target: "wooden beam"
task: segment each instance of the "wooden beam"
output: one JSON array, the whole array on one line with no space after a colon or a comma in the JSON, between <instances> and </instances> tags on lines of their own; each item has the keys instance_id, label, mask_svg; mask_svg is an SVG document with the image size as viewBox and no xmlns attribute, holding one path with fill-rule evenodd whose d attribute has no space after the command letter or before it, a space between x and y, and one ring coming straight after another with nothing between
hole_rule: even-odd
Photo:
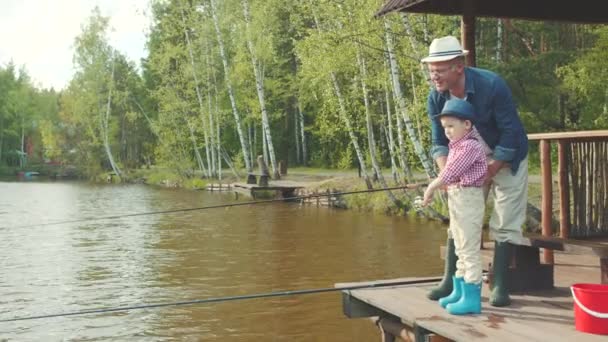
<instances>
[{"instance_id":1,"label":"wooden beam","mask_svg":"<svg viewBox=\"0 0 608 342\"><path fill-rule=\"evenodd\" d=\"M377 316L387 316L387 314L381 310L373 306L358 299L350 294L350 291L342 291L342 302L343 312L346 317L351 318L357 318Z\"/></svg>"},{"instance_id":2,"label":"wooden beam","mask_svg":"<svg viewBox=\"0 0 608 342\"><path fill-rule=\"evenodd\" d=\"M566 150L568 146L568 143L562 140L558 140L558 153L559 191L560 203L559 201L560 211L560 237L565 239L569 238L570 232L570 206L569 193L568 170L568 166L566 156Z\"/></svg>"},{"instance_id":3,"label":"wooden beam","mask_svg":"<svg viewBox=\"0 0 608 342\"><path fill-rule=\"evenodd\" d=\"M552 176L550 152L550 142L547 140L540 140L541 188L542 188L541 209L541 218L542 236L552 236L551 222L552 216ZM544 260L546 264L554 264L553 251L548 249L544 249Z\"/></svg>"},{"instance_id":4,"label":"wooden beam","mask_svg":"<svg viewBox=\"0 0 608 342\"><path fill-rule=\"evenodd\" d=\"M604 138L608 140L608 130L593 130L591 131L582 131L564 132L544 133L528 134L528 140L536 141L539 140L547 140L570 139L576 140L579 139L583 139L585 140L592 139L595 141L603 140L599 138Z\"/></svg>"},{"instance_id":5,"label":"wooden beam","mask_svg":"<svg viewBox=\"0 0 608 342\"><path fill-rule=\"evenodd\" d=\"M466 58L466 65L472 67L476 66L475 36L475 11L472 0L465 0L463 3L463 15L461 19L461 38L463 49L470 51Z\"/></svg>"}]
</instances>

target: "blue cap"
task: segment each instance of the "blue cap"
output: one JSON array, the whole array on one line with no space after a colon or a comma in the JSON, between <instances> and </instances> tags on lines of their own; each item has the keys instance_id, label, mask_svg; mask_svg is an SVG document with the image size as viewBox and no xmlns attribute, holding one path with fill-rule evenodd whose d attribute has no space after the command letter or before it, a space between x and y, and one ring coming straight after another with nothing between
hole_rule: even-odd
<instances>
[{"instance_id":1,"label":"blue cap","mask_svg":"<svg viewBox=\"0 0 608 342\"><path fill-rule=\"evenodd\" d=\"M448 116L456 117L463 120L468 120L473 123L475 120L474 109L472 105L468 102L464 100L456 98L454 98L445 102L445 104L440 114L435 117Z\"/></svg>"}]
</instances>

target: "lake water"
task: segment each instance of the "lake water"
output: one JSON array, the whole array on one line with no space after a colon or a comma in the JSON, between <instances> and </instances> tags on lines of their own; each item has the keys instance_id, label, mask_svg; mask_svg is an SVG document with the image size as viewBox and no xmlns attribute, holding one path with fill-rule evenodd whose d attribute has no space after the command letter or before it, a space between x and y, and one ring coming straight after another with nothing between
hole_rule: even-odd
<instances>
[{"instance_id":1,"label":"lake water","mask_svg":"<svg viewBox=\"0 0 608 342\"><path fill-rule=\"evenodd\" d=\"M96 185L74 182L0 182L0 319L51 314L102 308L173 302L278 291L332 287L334 283L441 274L443 268L438 246L445 240L445 228L437 222L353 211L301 206L294 203L279 203L90 221L89 218L232 203L236 201L233 194L156 188L143 185ZM278 297L193 305L0 323L0 340L31 341L79 340L89 341L380 341L375 325L364 319L347 319L342 313L340 292L331 293ZM83 222L52 225L36 225L69 220L88 220Z\"/></svg>"}]
</instances>

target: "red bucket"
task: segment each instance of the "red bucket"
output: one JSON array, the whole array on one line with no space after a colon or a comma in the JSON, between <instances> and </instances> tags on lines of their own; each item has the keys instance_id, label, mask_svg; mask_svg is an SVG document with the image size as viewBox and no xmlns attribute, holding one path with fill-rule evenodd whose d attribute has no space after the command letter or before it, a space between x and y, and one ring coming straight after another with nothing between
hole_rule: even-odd
<instances>
[{"instance_id":1,"label":"red bucket","mask_svg":"<svg viewBox=\"0 0 608 342\"><path fill-rule=\"evenodd\" d=\"M592 284L581 284L573 284L571 288L574 302L574 306L575 328L580 331L595 334L608 335L608 285Z\"/></svg>"}]
</instances>

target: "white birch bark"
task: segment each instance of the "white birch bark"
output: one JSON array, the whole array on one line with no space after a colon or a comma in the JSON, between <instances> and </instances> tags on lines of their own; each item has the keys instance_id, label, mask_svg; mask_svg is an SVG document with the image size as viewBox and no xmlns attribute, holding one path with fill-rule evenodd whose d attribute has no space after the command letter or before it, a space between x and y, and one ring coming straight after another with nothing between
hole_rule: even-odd
<instances>
[{"instance_id":1,"label":"white birch bark","mask_svg":"<svg viewBox=\"0 0 608 342\"><path fill-rule=\"evenodd\" d=\"M331 78L338 101L339 105L339 111L340 115L346 126L351 142L356 153L363 177L368 189L372 189L373 187L368 174L363 155L356 137L354 133L353 128L347 113L346 108L345 101L342 95L338 82L337 78L334 72L331 72Z\"/></svg>"},{"instance_id":2,"label":"white birch bark","mask_svg":"<svg viewBox=\"0 0 608 342\"><path fill-rule=\"evenodd\" d=\"M221 154L221 143L220 145L221 133L219 121L219 119L217 122L216 134L217 142L217 161L218 169L217 167L218 173L218 179L222 181L222 166L221 159L222 161Z\"/></svg>"},{"instance_id":3,"label":"white birch bark","mask_svg":"<svg viewBox=\"0 0 608 342\"><path fill-rule=\"evenodd\" d=\"M428 157L422 146L421 142L418 138L412 122L408 115L405 101L399 81L399 73L397 64L393 49L393 45L392 38L387 21L385 19L385 34L387 49L389 57L390 71L392 76L393 90L396 99L398 111L400 113L415 151L427 175L432 178L436 177L436 174Z\"/></svg>"},{"instance_id":4,"label":"white birch bark","mask_svg":"<svg viewBox=\"0 0 608 342\"><path fill-rule=\"evenodd\" d=\"M304 114L302 110L301 104L298 100L298 111L297 111L299 119L299 124L301 141L302 157L302 163L305 167L307 164L307 150L305 132L305 127Z\"/></svg>"},{"instance_id":5,"label":"white birch bark","mask_svg":"<svg viewBox=\"0 0 608 342\"><path fill-rule=\"evenodd\" d=\"M108 90L108 97L105 114L102 114L101 127L101 132L103 136L103 142L105 151L111 166L114 172L118 177L122 178L122 173L120 169L114 160L111 150L109 142L109 119L111 111L111 103L112 93L114 81L114 72L115 68L114 59L114 55L112 55L112 61L111 76L109 85Z\"/></svg>"},{"instance_id":6,"label":"white birch bark","mask_svg":"<svg viewBox=\"0 0 608 342\"><path fill-rule=\"evenodd\" d=\"M2 156L4 137L4 121L2 117L0 115L0 163L2 160Z\"/></svg>"},{"instance_id":7,"label":"white birch bark","mask_svg":"<svg viewBox=\"0 0 608 342\"><path fill-rule=\"evenodd\" d=\"M250 18L248 0L243 0L242 2L244 15L245 19L247 40L247 46L250 53L251 61L256 82L256 90L260 106L262 118L262 131L268 152L268 156L270 159L274 179L279 179L280 177L275 154L269 122L267 110L265 102L265 95L263 83L264 77L263 68L260 68L253 43L251 39L250 24L251 19ZM264 157L266 161L268 158Z\"/></svg>"},{"instance_id":8,"label":"white birch bark","mask_svg":"<svg viewBox=\"0 0 608 342\"><path fill-rule=\"evenodd\" d=\"M205 177L209 177L207 170L205 166L198 147L197 144L195 133L195 131L192 125L187 118L185 118L189 131L190 135L190 139L192 143L195 156L198 165L201 172Z\"/></svg>"},{"instance_id":9,"label":"white birch bark","mask_svg":"<svg viewBox=\"0 0 608 342\"><path fill-rule=\"evenodd\" d=\"M346 109L345 101L342 95L337 78L334 71L330 71L330 77L332 82L338 99L339 107L339 112L342 119L345 123L351 142L356 153L361 171L368 189L372 189L373 187L368 175L367 170L362 153L355 135L349 118ZM317 30L320 32L320 24L318 19L316 15L313 10L313 16ZM310 1L311 5L315 4L311 1Z\"/></svg>"},{"instance_id":10,"label":"white birch bark","mask_svg":"<svg viewBox=\"0 0 608 342\"><path fill-rule=\"evenodd\" d=\"M387 141L389 148L389 152L391 163L391 169L394 181L398 181L400 172L398 170L396 166L395 157L396 152L395 148L395 144L393 134L391 107L389 93L385 83L385 95L387 118Z\"/></svg>"},{"instance_id":11,"label":"white birch bark","mask_svg":"<svg viewBox=\"0 0 608 342\"><path fill-rule=\"evenodd\" d=\"M426 47L422 48L419 43L415 38L409 19L408 14L404 13L401 13L402 20L412 51L412 52L417 60L421 60L423 56L420 53L420 51L425 51ZM428 74L428 70L424 64L420 63L420 72L423 79L428 80L429 84L431 83L430 79L430 75ZM385 20L385 26L388 31L388 27L389 28ZM426 25L423 26L426 28Z\"/></svg>"},{"instance_id":12,"label":"white birch bark","mask_svg":"<svg viewBox=\"0 0 608 342\"><path fill-rule=\"evenodd\" d=\"M400 167L408 178L406 181L409 181L409 178L411 178L411 170L407 161L407 155L405 149L405 145L403 127L403 122L395 112L395 120L397 127L397 142L398 152L397 154ZM389 75L391 79L391 85L393 82L393 76L389 71ZM395 94L393 90L393 99L396 100ZM392 116L390 119L392 123Z\"/></svg>"},{"instance_id":13,"label":"white birch bark","mask_svg":"<svg viewBox=\"0 0 608 342\"><path fill-rule=\"evenodd\" d=\"M252 172L252 165L248 149L248 143L243 131L241 119L236 104L233 87L230 78L229 66L219 25L219 20L217 15L216 0L210 0L213 20L221 57L224 70L224 75L228 91L237 131L241 145L245 166L248 172Z\"/></svg>"},{"instance_id":14,"label":"white birch bark","mask_svg":"<svg viewBox=\"0 0 608 342\"><path fill-rule=\"evenodd\" d=\"M212 165L211 161L210 148L209 137L207 128L207 124L204 115L204 110L203 101L200 89L193 52L192 46L188 30L185 19L185 15L183 9L181 11L181 16L183 29L186 40L189 55L195 87L197 98L199 105L199 114L201 118L203 134L203 136L205 143L206 156L207 160L207 165ZM211 173L205 172L206 177L211 177ZM196 148L195 149L197 152L197 158L200 158L200 154ZM191 131L191 136L194 137L194 135ZM196 146L196 141L194 141L194 142ZM189 129L192 131L192 128ZM202 166L202 159L201 164Z\"/></svg>"},{"instance_id":15,"label":"white birch bark","mask_svg":"<svg viewBox=\"0 0 608 342\"><path fill-rule=\"evenodd\" d=\"M368 146L372 167L382 187L388 188L388 185L383 177L381 169L378 164L376 156L376 148L373 130L373 127L371 115L370 104L366 82L367 76L367 72L365 60L361 54L359 45L357 43L357 63L358 63L361 75L361 87L363 95L366 117L366 121L368 141ZM390 190L386 190L386 194L396 207L401 207L401 203Z\"/></svg>"},{"instance_id":16,"label":"white birch bark","mask_svg":"<svg viewBox=\"0 0 608 342\"><path fill-rule=\"evenodd\" d=\"M208 116L210 130L211 150L211 162L213 166L209 169L211 169L212 176L216 176L222 172L215 167L217 161L221 168L221 159L219 155L219 150L215 148L219 145L219 137L214 133L215 129L215 125L213 116L211 86L212 82L211 75L211 71L212 69L210 59L211 54L211 50L209 47L209 42L206 38L205 42L206 54L206 62L207 80L208 84L207 88Z\"/></svg>"},{"instance_id":17,"label":"white birch bark","mask_svg":"<svg viewBox=\"0 0 608 342\"><path fill-rule=\"evenodd\" d=\"M22 169L25 165L24 166L25 146L25 134L24 123L24 119L25 118L21 117L21 154L19 158L20 169L21 167Z\"/></svg>"},{"instance_id":18,"label":"white birch bark","mask_svg":"<svg viewBox=\"0 0 608 342\"><path fill-rule=\"evenodd\" d=\"M294 111L294 135L296 147L296 157L297 163L301 163L301 151L299 135L298 115L297 106Z\"/></svg>"},{"instance_id":19,"label":"white birch bark","mask_svg":"<svg viewBox=\"0 0 608 342\"><path fill-rule=\"evenodd\" d=\"M214 98L215 112L218 116L216 119L216 126L217 124L216 133L217 152L218 172L218 176L221 181L222 178L222 162L221 164L222 157L221 134L220 120L219 113L220 113L219 108L218 99L217 80L214 72L213 75L213 82Z\"/></svg>"},{"instance_id":20,"label":"white birch bark","mask_svg":"<svg viewBox=\"0 0 608 342\"><path fill-rule=\"evenodd\" d=\"M497 38L496 53L496 57L495 57L497 62L501 62L502 60L502 53L503 33L503 26L502 19L498 18L497 21Z\"/></svg>"}]
</instances>

